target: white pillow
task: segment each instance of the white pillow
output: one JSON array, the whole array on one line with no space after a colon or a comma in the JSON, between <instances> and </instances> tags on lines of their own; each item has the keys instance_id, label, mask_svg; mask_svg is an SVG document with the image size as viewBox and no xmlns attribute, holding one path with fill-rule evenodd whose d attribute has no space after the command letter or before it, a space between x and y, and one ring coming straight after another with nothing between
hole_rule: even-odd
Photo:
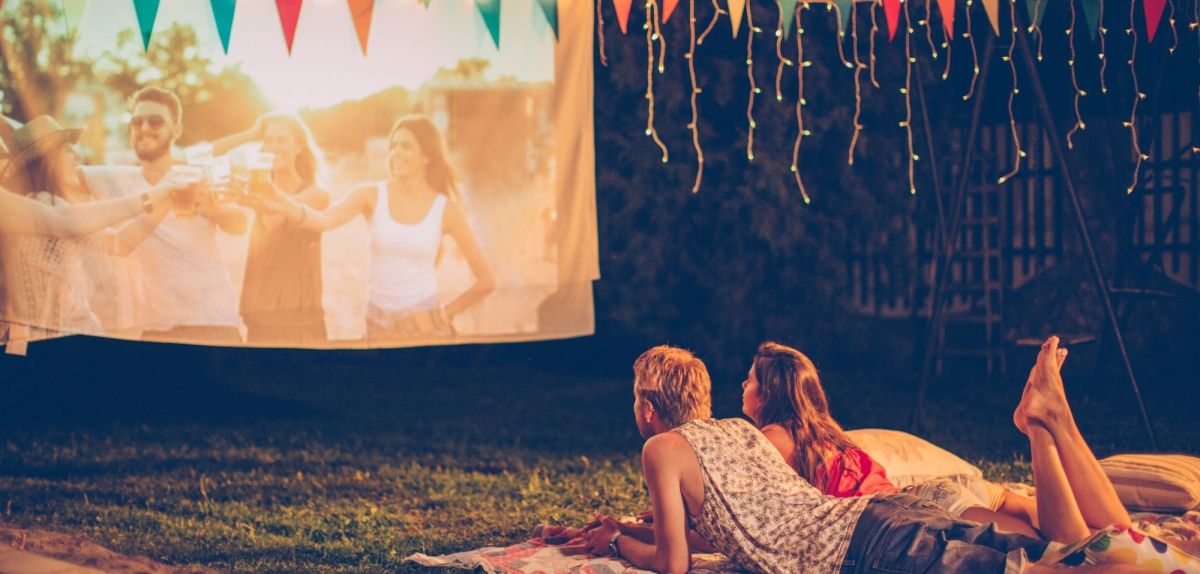
<instances>
[{"instance_id":1,"label":"white pillow","mask_svg":"<svg viewBox=\"0 0 1200 574\"><path fill-rule=\"evenodd\" d=\"M929 479L959 475L983 477L980 469L955 455L916 436L900 431L880 429L859 429L847 431L851 439L872 458L884 467L888 477L899 489Z\"/></svg>"},{"instance_id":2,"label":"white pillow","mask_svg":"<svg viewBox=\"0 0 1200 574\"><path fill-rule=\"evenodd\" d=\"M1109 457L1100 461L1100 465L1113 484L1122 503L1130 509L1159 512L1180 512L1200 508L1200 458L1184 455L1164 455L1126 454Z\"/></svg>"}]
</instances>

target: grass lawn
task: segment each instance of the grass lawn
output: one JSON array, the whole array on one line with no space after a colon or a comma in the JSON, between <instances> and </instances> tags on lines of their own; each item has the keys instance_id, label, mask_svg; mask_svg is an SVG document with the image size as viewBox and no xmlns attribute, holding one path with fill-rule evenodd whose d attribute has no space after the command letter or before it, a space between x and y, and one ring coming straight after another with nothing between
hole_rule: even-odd
<instances>
[{"instance_id":1,"label":"grass lawn","mask_svg":"<svg viewBox=\"0 0 1200 574\"><path fill-rule=\"evenodd\" d=\"M533 368L530 361L457 360L467 354L416 352L311 353L164 348L80 339L34 346L30 359L0 358L0 387L7 402L0 426L0 522L81 534L114 550L176 564L198 564L229 572L416 572L400 560L411 552L442 553L521 540L540 522L579 523L596 509L629 514L649 506L639 475L639 439L632 421L628 367L597 374ZM981 465L991 478L1027 480L1026 445L1008 421L1020 387L1011 377L1004 380L947 380L932 388L926 437ZM824 374L834 408L847 427L905 428L913 395L913 378L831 371ZM1081 424L1099 455L1146 447L1126 386L1070 388ZM1165 448L1195 451L1200 432L1191 421L1195 400L1183 405L1167 389L1143 385ZM737 415L741 380L733 375L713 381L717 416Z\"/></svg>"}]
</instances>

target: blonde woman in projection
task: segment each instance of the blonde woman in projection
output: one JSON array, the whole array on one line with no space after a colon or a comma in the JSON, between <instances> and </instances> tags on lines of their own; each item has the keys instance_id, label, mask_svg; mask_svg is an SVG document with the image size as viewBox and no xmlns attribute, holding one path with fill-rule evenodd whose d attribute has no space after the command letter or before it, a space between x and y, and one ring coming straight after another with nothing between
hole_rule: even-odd
<instances>
[{"instance_id":1,"label":"blonde woman in projection","mask_svg":"<svg viewBox=\"0 0 1200 574\"><path fill-rule=\"evenodd\" d=\"M370 232L371 263L368 283L367 340L371 344L400 340L452 336L452 317L478 302L495 287L492 272L469 225L465 209L457 197L457 182L439 131L427 117L406 115L395 123L388 137L388 179L382 182L360 186L330 208L320 211L279 193L263 202L263 209L275 211L285 216L288 224L312 231L326 231L343 225L360 214L367 219ZM444 236L453 237L476 279L471 287L446 303L441 302L435 267Z\"/></svg>"}]
</instances>

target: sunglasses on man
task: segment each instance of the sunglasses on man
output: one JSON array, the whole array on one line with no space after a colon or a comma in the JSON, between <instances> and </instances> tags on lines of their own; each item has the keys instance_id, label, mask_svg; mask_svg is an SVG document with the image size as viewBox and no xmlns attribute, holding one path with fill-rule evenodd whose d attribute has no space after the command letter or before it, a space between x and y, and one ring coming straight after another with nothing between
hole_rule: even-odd
<instances>
[{"instance_id":1,"label":"sunglasses on man","mask_svg":"<svg viewBox=\"0 0 1200 574\"><path fill-rule=\"evenodd\" d=\"M145 115L143 116L135 116L130 119L130 126L136 128L140 128L143 124L150 129L158 129L163 127L166 123L166 119L160 115Z\"/></svg>"}]
</instances>

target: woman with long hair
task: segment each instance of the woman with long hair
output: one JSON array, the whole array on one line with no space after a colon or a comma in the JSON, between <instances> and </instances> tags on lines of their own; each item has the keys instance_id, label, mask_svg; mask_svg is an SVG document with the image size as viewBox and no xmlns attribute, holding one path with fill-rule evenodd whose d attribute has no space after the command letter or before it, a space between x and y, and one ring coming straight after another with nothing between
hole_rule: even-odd
<instances>
[{"instance_id":1,"label":"woman with long hair","mask_svg":"<svg viewBox=\"0 0 1200 574\"><path fill-rule=\"evenodd\" d=\"M285 218L276 213L259 209L251 233L239 310L247 329L247 340L250 344L319 346L328 341L323 306L322 253L321 233L286 224ZM309 129L299 116L284 111L263 115L249 131L231 141L227 139L214 142L214 153L219 154L235 145L249 140L262 142L261 151L273 155L270 183L275 194L312 209L323 210L329 205L330 197L319 181L321 158ZM251 195L247 204L253 207L261 207Z\"/></svg>"},{"instance_id":2,"label":"woman with long hair","mask_svg":"<svg viewBox=\"0 0 1200 574\"><path fill-rule=\"evenodd\" d=\"M360 214L367 219L371 236L371 264L368 282L367 339L371 344L425 337L446 337L453 334L451 321L455 315L480 301L495 286L491 270L470 227L465 208L459 199L457 177L437 127L425 116L405 116L395 123L388 136L388 180L358 187L324 212L282 194L276 194L264 203L265 208L284 215L291 225L314 232L320 232L339 227ZM466 259L475 279L471 287L447 302L442 302L436 274L436 265L444 236L452 237Z\"/></svg>"}]
</instances>

